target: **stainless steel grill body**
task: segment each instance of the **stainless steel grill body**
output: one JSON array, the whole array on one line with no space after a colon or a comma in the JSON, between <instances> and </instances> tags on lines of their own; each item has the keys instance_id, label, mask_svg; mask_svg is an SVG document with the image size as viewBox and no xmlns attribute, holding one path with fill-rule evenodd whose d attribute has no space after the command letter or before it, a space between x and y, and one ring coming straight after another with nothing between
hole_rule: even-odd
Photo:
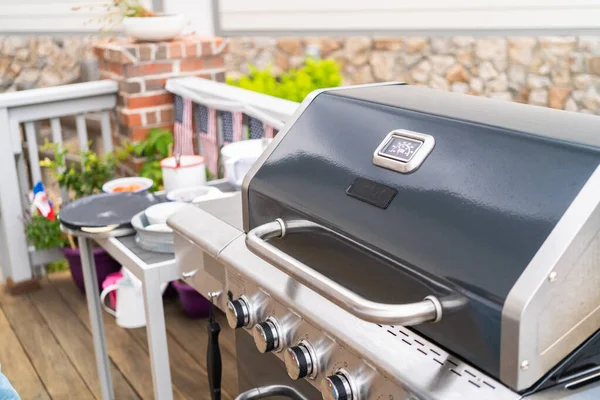
<instances>
[{"instance_id":1,"label":"stainless steel grill body","mask_svg":"<svg viewBox=\"0 0 600 400\"><path fill-rule=\"evenodd\" d=\"M168 223L175 228L177 260L183 270L199 269L190 282L202 293L220 289L230 292L234 307L221 295L219 307L249 314L231 317L252 334L259 348L283 360L287 349L294 348L286 362L301 362L309 353L318 369L302 379L323 391L353 392L360 399L476 399L563 398L584 399L600 396L598 384L585 384L600 365L600 268L599 264L600 194L600 118L427 90L398 84L384 84L327 91L311 94L246 177L241 198L243 216L230 217L221 208L237 209L233 204L207 203L204 211L191 207L173 216ZM299 364L291 376L300 376L309 369ZM288 384L266 379L267 384Z\"/></svg>"}]
</instances>

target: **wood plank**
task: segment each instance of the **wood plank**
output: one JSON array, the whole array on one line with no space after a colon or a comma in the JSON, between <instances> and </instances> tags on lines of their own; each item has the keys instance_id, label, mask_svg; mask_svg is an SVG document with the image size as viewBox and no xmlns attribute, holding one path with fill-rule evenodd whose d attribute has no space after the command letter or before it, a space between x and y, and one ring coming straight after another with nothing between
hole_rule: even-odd
<instances>
[{"instance_id":1,"label":"wood plank","mask_svg":"<svg viewBox=\"0 0 600 400\"><path fill-rule=\"evenodd\" d=\"M0 305L0 364L2 364L2 373L6 376L22 399L49 400L50 398L35 370L28 358L16 335L12 329Z\"/></svg>"},{"instance_id":2,"label":"wood plank","mask_svg":"<svg viewBox=\"0 0 600 400\"><path fill-rule=\"evenodd\" d=\"M96 398L101 400L101 390L98 378L95 356L93 349L93 342L92 335L64 301L58 292L50 285L46 284L43 289L30 295L31 299L67 355ZM111 371L116 399L139 399L139 396L111 361Z\"/></svg>"},{"instance_id":3,"label":"wood plank","mask_svg":"<svg viewBox=\"0 0 600 400\"><path fill-rule=\"evenodd\" d=\"M52 333L50 329L34 306L29 297L25 296L13 297L5 295L2 300L2 308L9 322L20 341L26 353L52 399L95 399L92 394Z\"/></svg>"},{"instance_id":4,"label":"wood plank","mask_svg":"<svg viewBox=\"0 0 600 400\"><path fill-rule=\"evenodd\" d=\"M164 305L166 321L167 331L181 346L187 352L199 363L203 371L206 371L206 353L208 341L207 328L207 319L193 320L185 316L180 307L177 301L166 300ZM238 394L239 390L237 372L237 362L235 354L235 331L229 327L224 314L219 311L215 316L221 327L221 332L219 338L223 368L222 381L222 389L225 397L233 398ZM173 347L169 343L169 350Z\"/></svg>"},{"instance_id":5,"label":"wood plank","mask_svg":"<svg viewBox=\"0 0 600 400\"><path fill-rule=\"evenodd\" d=\"M117 326L112 316L104 313L105 332L107 340L109 356L140 396L144 399L153 399L153 388L151 382L152 377L148 353L129 332L129 330ZM53 274L50 278L65 301L88 329L90 331L90 325L85 297L73 284L68 274ZM185 399L186 397L174 385L173 389L174 399Z\"/></svg>"}]
</instances>

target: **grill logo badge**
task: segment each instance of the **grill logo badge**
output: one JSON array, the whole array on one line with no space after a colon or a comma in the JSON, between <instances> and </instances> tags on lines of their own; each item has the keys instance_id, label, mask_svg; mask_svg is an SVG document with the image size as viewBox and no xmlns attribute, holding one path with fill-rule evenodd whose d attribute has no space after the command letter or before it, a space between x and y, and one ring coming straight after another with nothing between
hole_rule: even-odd
<instances>
[{"instance_id":1,"label":"grill logo badge","mask_svg":"<svg viewBox=\"0 0 600 400\"><path fill-rule=\"evenodd\" d=\"M373 157L373 164L402 173L408 173L417 169L432 150L435 144L434 138L429 135L401 129L390 132L375 150Z\"/></svg>"}]
</instances>

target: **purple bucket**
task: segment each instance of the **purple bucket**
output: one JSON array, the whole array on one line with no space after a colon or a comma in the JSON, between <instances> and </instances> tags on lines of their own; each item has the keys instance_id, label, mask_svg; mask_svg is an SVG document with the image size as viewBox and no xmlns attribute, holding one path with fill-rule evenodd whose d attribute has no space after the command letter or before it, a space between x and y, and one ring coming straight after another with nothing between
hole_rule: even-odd
<instances>
[{"instance_id":1,"label":"purple bucket","mask_svg":"<svg viewBox=\"0 0 600 400\"><path fill-rule=\"evenodd\" d=\"M107 276L120 270L121 265L110 256L104 249L98 247L93 249L93 252L96 266L97 278L99 291L103 290L101 286ZM85 294L85 289L80 252L78 248L74 249L67 247L62 250L68 262L72 277L77 287Z\"/></svg>"},{"instance_id":2,"label":"purple bucket","mask_svg":"<svg viewBox=\"0 0 600 400\"><path fill-rule=\"evenodd\" d=\"M185 314L190 318L206 318L209 316L210 308L210 302L189 285L178 281L173 281L172 284L176 290L179 296L179 300Z\"/></svg>"}]
</instances>

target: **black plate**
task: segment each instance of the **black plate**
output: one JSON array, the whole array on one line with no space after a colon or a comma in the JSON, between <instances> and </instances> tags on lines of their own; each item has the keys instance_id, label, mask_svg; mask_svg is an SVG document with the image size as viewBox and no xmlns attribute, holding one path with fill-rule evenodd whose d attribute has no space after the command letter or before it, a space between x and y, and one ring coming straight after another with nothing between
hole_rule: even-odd
<instances>
[{"instance_id":1,"label":"black plate","mask_svg":"<svg viewBox=\"0 0 600 400\"><path fill-rule=\"evenodd\" d=\"M63 225L71 229L79 229L83 227L104 227L112 225L117 225L121 227L129 225L132 218L138 213L159 202L152 194L144 193L103 193L82 198L65 205L61 210L59 214L59 219Z\"/></svg>"}]
</instances>

